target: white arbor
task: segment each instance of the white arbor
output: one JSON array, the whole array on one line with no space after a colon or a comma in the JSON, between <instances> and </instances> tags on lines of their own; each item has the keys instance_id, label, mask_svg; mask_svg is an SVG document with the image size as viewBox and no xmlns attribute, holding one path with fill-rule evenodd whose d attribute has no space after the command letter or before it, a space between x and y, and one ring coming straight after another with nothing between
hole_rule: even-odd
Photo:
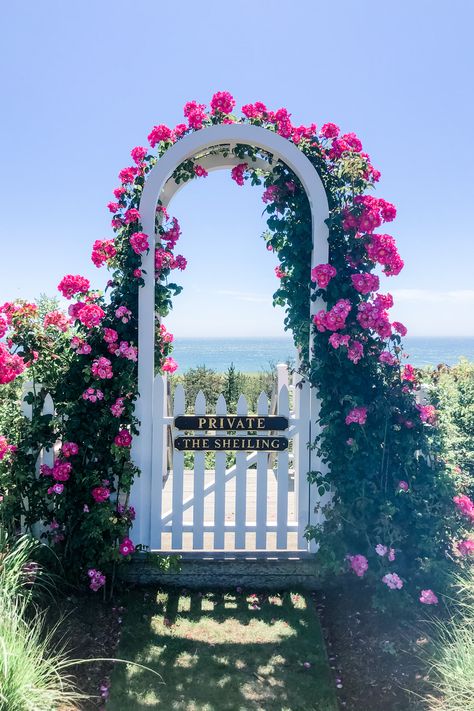
<instances>
[{"instance_id":1,"label":"white arbor","mask_svg":"<svg viewBox=\"0 0 474 711\"><path fill-rule=\"evenodd\" d=\"M312 258L308 270L320 263L328 263L328 227L325 221L329 215L327 197L320 177L308 158L294 144L270 130L253 125L233 123L211 126L194 132L177 141L158 161L148 175L139 208L143 230L149 237L151 248L142 259L145 283L139 294L138 383L139 396L136 406L136 415L140 423L140 433L134 440L132 456L142 474L135 480L130 498L138 513L134 526L137 541L146 545L152 544L151 527L153 503L151 494L153 477L159 477L161 486L162 471L153 471L153 463L162 461L161 453L157 449L164 447L163 437L153 436L154 417L162 417L163 407L153 399L154 384L155 290L154 247L156 240L155 228L156 210L158 199L166 208L184 183L176 184L172 176L178 166L186 160L199 156L199 163L208 171L232 167L244 161L231 150L238 144L255 147L263 151L262 157L255 161L249 160L249 166L270 172L277 161L284 163L299 179L307 194L312 216ZM295 416L308 418L308 442L317 434L319 406L317 395L306 382L302 390L298 389ZM299 461L300 474L305 477L309 470L320 469L314 452L308 449L307 462ZM314 502L308 488L308 505L301 513L306 519L302 524L313 523ZM311 315L325 306L321 299L310 303ZM308 407L300 407L304 400L308 402ZM265 159L266 154L272 157L272 163Z\"/></svg>"}]
</instances>

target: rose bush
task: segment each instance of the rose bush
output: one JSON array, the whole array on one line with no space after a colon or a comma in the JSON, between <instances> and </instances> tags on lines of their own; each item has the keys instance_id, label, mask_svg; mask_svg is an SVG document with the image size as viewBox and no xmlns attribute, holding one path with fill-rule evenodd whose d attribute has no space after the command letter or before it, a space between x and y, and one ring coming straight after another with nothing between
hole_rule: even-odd
<instances>
[{"instance_id":1,"label":"rose bush","mask_svg":"<svg viewBox=\"0 0 474 711\"><path fill-rule=\"evenodd\" d=\"M326 466L307 475L322 495L332 491L332 506L325 506L326 526L308 529L307 536L318 540L320 560L332 571L351 566L358 576L373 575L388 596L409 591L433 601L431 586L440 590L460 524L452 500L457 493L450 472L436 453L430 456L430 440L437 421L434 407L416 403L417 380L414 368L404 363L401 339L406 327L391 320L392 295L379 293L380 275L395 276L404 268L393 237L380 230L397 216L394 205L369 193L380 177L355 133L342 134L336 124L294 126L287 109L269 110L260 102L243 106L241 117L234 114L235 101L228 92L216 92L211 101L211 110L193 100L184 106L185 124L154 126L148 137L150 148L138 146L131 151L133 164L121 170L110 208L114 236L95 240L91 259L98 268L106 264L111 274L104 293L92 289L87 278L67 274L57 286L63 296L73 301L66 316L56 308L40 319L34 304L5 304L0 310L0 327L9 340L0 348L0 383L12 382L25 371L33 382L31 424L22 420L11 436L7 432L2 465L11 472L3 493L11 521L22 515L27 525L43 520L47 536L57 547L66 568L73 576L79 572L95 591L105 585L115 565L138 545L127 536L135 514L128 504L128 493L137 471L130 458L130 448L139 424L133 415L137 391L138 292L143 283L140 255L155 249L156 361L158 370L173 373L178 366L171 356L172 336L158 320L169 312L173 297L181 291L172 274L186 268L186 259L175 251L181 232L178 220L158 203L155 223L160 242L154 248L152 236L141 232L139 205L147 175L168 148L186 134L217 123L239 122L259 125L276 132L299 147L319 173L329 199L329 262L309 271L312 250L311 217L307 196L295 174L279 162L264 176L252 166L256 157L267 158L257 147L237 145L231 150L240 162L230 172L238 186L248 181L264 187L263 199L268 217L267 248L277 253L280 263L275 272L279 282L273 302L285 308L285 327L291 331L300 354L299 369L321 396L320 431L312 444ZM173 177L177 183L207 177L201 159L181 163ZM58 466L34 477L34 465L40 448L56 445ZM41 415L45 392L51 392L57 409L54 417ZM327 306L311 318L309 303L321 296ZM309 352L310 333L313 338L313 358ZM380 549L393 552L381 557Z\"/></svg>"}]
</instances>

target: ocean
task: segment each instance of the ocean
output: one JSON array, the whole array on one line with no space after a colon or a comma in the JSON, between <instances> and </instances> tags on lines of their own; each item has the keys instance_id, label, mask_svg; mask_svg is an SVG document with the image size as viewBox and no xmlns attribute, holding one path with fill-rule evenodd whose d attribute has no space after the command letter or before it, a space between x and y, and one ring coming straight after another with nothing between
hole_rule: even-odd
<instances>
[{"instance_id":1,"label":"ocean","mask_svg":"<svg viewBox=\"0 0 474 711\"><path fill-rule=\"evenodd\" d=\"M239 372L255 372L266 370L279 363L295 358L295 352L291 339L279 337L271 338L175 338L173 357L178 363L180 372L202 365L219 372L225 372L232 363ZM417 367L428 366L435 366L441 363L452 365L457 363L462 356L474 362L474 338L448 338L442 337L422 338L404 338L405 352L409 354L407 361Z\"/></svg>"}]
</instances>

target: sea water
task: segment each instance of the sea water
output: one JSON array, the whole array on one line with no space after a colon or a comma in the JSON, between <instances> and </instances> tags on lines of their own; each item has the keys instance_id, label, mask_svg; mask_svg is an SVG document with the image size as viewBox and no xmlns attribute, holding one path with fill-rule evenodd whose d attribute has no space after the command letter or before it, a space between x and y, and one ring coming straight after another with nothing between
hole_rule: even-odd
<instances>
[{"instance_id":1,"label":"sea water","mask_svg":"<svg viewBox=\"0 0 474 711\"><path fill-rule=\"evenodd\" d=\"M180 372L203 365L218 372L225 372L232 363L239 372L257 372L273 368L276 364L295 360L295 350L290 338L277 337L273 338L179 338L175 338L173 357L178 363ZM474 338L422 337L404 338L405 352L410 355L407 361L417 367L428 366L436 366L441 363L454 366L462 356L474 362Z\"/></svg>"}]
</instances>

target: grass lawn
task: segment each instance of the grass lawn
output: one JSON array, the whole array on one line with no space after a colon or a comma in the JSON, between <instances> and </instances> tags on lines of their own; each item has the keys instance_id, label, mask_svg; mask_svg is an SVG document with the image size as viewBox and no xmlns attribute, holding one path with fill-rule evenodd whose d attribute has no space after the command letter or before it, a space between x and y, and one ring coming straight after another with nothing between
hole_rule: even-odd
<instances>
[{"instance_id":1,"label":"grass lawn","mask_svg":"<svg viewBox=\"0 0 474 711\"><path fill-rule=\"evenodd\" d=\"M320 627L312 595L288 593L257 597L242 592L218 593L182 593L175 591L140 591L130 594L117 656L149 666L161 675L162 682L151 673L136 667L116 664L112 678L109 711L136 711L161 708L180 711L337 711L337 706Z\"/></svg>"}]
</instances>

